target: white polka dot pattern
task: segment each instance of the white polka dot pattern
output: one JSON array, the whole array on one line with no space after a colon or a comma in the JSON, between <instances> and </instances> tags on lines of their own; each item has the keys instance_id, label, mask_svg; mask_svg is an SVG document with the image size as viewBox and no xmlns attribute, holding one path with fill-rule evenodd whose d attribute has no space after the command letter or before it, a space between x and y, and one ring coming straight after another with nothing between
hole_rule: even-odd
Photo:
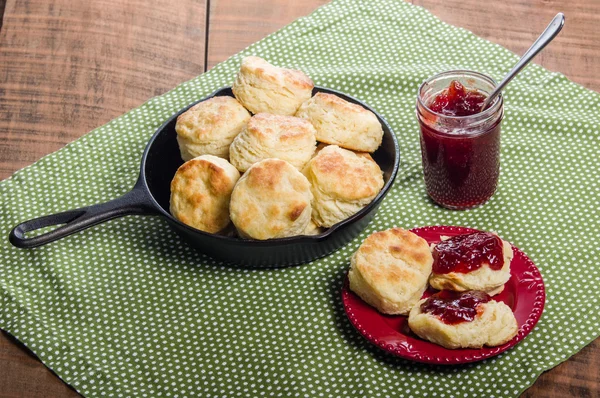
<instances>
[{"instance_id":1,"label":"white polka dot pattern","mask_svg":"<svg viewBox=\"0 0 600 398\"><path fill-rule=\"evenodd\" d=\"M596 243L599 223L600 96L534 64L521 73L506 89L499 190L488 204L463 212L444 210L427 199L422 178L415 101L418 84L439 71L462 68L475 70L500 78L516 62L517 56L468 32L445 24L421 8L393 0L337 0L254 45L211 70L94 131L0 184L0 288L0 326L30 347L57 374L87 397L160 397L339 396L402 397L515 396L532 383L541 372L562 362L600 334L600 300L595 287L600 285L599 249ZM336 253L306 266L275 270L248 270L226 267L192 250L158 217L127 217L109 222L35 250L12 248L6 238L11 228L22 220L108 200L124 193L134 185L144 145L159 125L180 108L232 82L243 55L259 55L277 65L302 69L319 85L336 89L362 99L383 114L397 134L402 150L402 167L395 184L372 223L361 236ZM482 363L450 368L430 367L388 357L363 341L342 312L340 289L350 256L367 234L394 226L409 228L424 225L460 225L495 231L529 255L542 271L548 293L545 313L533 333L512 350Z\"/></svg>"}]
</instances>

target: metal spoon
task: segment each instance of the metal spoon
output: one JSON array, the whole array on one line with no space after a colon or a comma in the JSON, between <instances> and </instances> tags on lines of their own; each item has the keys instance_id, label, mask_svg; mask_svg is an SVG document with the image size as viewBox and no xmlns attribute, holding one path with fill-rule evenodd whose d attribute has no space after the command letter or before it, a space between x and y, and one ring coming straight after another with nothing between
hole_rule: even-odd
<instances>
[{"instance_id":1,"label":"metal spoon","mask_svg":"<svg viewBox=\"0 0 600 398\"><path fill-rule=\"evenodd\" d=\"M548 44L556 37L561 30L565 22L565 18L563 13L558 13L553 19L544 31L526 52L518 62L502 81L498 85L485 101L481 109L486 109L500 93L504 88L529 62Z\"/></svg>"}]
</instances>

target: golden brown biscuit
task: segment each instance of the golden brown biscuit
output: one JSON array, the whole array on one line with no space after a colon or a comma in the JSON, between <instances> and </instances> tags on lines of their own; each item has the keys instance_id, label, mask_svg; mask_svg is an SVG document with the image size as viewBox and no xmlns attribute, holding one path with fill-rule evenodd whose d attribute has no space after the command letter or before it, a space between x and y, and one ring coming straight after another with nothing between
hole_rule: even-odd
<instances>
[{"instance_id":1,"label":"golden brown biscuit","mask_svg":"<svg viewBox=\"0 0 600 398\"><path fill-rule=\"evenodd\" d=\"M269 158L277 158L288 162L301 171L312 156L316 148L315 129L307 120L290 116L275 115L264 113L259 113L251 118L240 134L235 138L230 148L230 161L239 170L244 172L257 162Z\"/></svg>"},{"instance_id":2,"label":"golden brown biscuit","mask_svg":"<svg viewBox=\"0 0 600 398\"><path fill-rule=\"evenodd\" d=\"M314 84L310 78L301 71L277 67L258 57L248 56L242 60L240 70L232 86L233 93L240 102L254 114L265 113L293 116L303 102L311 97Z\"/></svg>"},{"instance_id":3,"label":"golden brown biscuit","mask_svg":"<svg viewBox=\"0 0 600 398\"><path fill-rule=\"evenodd\" d=\"M220 96L211 98L192 107L177 118L175 129L177 133L177 139L183 160L187 161L198 156L207 154L225 158L229 157L229 147L233 140L240 132L250 118L250 114L235 98L227 96Z\"/></svg>"},{"instance_id":4,"label":"golden brown biscuit","mask_svg":"<svg viewBox=\"0 0 600 398\"><path fill-rule=\"evenodd\" d=\"M327 229L317 226L316 224L312 219L307 226L304 232L304 235L318 235L324 232Z\"/></svg>"},{"instance_id":5,"label":"golden brown biscuit","mask_svg":"<svg viewBox=\"0 0 600 398\"><path fill-rule=\"evenodd\" d=\"M351 266L348 275L350 288L366 302L384 314L408 314L411 309L420 298L427 287L427 280L430 273L433 260L427 242L412 232L398 228L393 228L388 230L374 233L365 240L351 259Z\"/></svg>"},{"instance_id":6,"label":"golden brown biscuit","mask_svg":"<svg viewBox=\"0 0 600 398\"><path fill-rule=\"evenodd\" d=\"M210 155L204 155L185 162L177 171L171 183L170 213L182 222L197 229L211 233L216 233L226 228L230 222L229 215L229 202L234 187L240 176L239 171L224 159Z\"/></svg>"},{"instance_id":7,"label":"golden brown biscuit","mask_svg":"<svg viewBox=\"0 0 600 398\"><path fill-rule=\"evenodd\" d=\"M317 145L316 149L313 155L313 157L317 155L321 150L330 145L322 142L318 142ZM369 160L374 161L370 153L366 152L351 151L353 152L357 155L363 157L364 157Z\"/></svg>"},{"instance_id":8,"label":"golden brown biscuit","mask_svg":"<svg viewBox=\"0 0 600 398\"><path fill-rule=\"evenodd\" d=\"M450 290L462 292L470 290L476 290L485 292L492 296L498 294L503 291L505 283L510 279L510 266L513 256L511 244L498 238L502 245L502 266L500 270L495 270L490 267L488 262L484 262L480 268L470 272L454 272L444 273L436 272L436 261L434 260L433 272L430 278L429 282L432 287L438 290ZM436 258L435 251L435 246L433 246L434 255L434 259Z\"/></svg>"},{"instance_id":9,"label":"golden brown biscuit","mask_svg":"<svg viewBox=\"0 0 600 398\"><path fill-rule=\"evenodd\" d=\"M311 189L314 197L313 206L313 218L318 226L330 227L356 213L371 202L380 191L384 184L383 176L380 168L372 159L334 145L330 145L320 150L316 156L311 159L303 171L311 184Z\"/></svg>"},{"instance_id":10,"label":"golden brown biscuit","mask_svg":"<svg viewBox=\"0 0 600 398\"><path fill-rule=\"evenodd\" d=\"M480 348L484 346L499 346L509 341L518 333L518 327L516 319L511 309L506 304L493 300L476 306L476 314L472 320L453 324L444 322L439 315L423 312L422 305L428 300L424 299L418 302L410 312L408 322L410 329L420 337L449 349L464 348Z\"/></svg>"},{"instance_id":11,"label":"golden brown biscuit","mask_svg":"<svg viewBox=\"0 0 600 398\"><path fill-rule=\"evenodd\" d=\"M230 215L233 222L241 236L260 240L298 235L302 235L310 221L312 196L309 183L303 175L289 163L279 159L266 159L254 164L240 179L233 190L230 207Z\"/></svg>"},{"instance_id":12,"label":"golden brown biscuit","mask_svg":"<svg viewBox=\"0 0 600 398\"><path fill-rule=\"evenodd\" d=\"M318 141L361 152L373 152L381 145L383 134L382 126L375 114L359 105L351 103L333 94L323 93L318 93L309 100L302 104L296 113L296 116L309 120L314 126L317 132L316 137Z\"/></svg>"}]
</instances>

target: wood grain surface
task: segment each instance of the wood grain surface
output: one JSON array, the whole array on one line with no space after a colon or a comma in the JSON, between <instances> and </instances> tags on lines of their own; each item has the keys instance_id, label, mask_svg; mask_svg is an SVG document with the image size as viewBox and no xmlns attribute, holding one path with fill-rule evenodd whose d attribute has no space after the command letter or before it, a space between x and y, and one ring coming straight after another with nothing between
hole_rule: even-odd
<instances>
[{"instance_id":1,"label":"wood grain surface","mask_svg":"<svg viewBox=\"0 0 600 398\"><path fill-rule=\"evenodd\" d=\"M7 0L0 37L0 178L4 179L17 170L62 147L88 131L103 124L152 97L164 93L176 85L203 72L204 65L206 2L194 0L162 1L136 0L104 0L84 1L62 0Z\"/></svg>"},{"instance_id":2,"label":"wood grain surface","mask_svg":"<svg viewBox=\"0 0 600 398\"><path fill-rule=\"evenodd\" d=\"M281 0L92 0L0 0L0 179L58 149L92 129L211 67L297 18L306 15L326 1L322 0L289 1ZM414 4L423 6L446 22L468 29L521 55L557 11L566 13L567 22L562 34L534 60L548 69L563 73L571 79L589 88L600 91L600 39L600 2L596 0L573 0L567 2L548 0L510 0L499 2L483 2L476 0L413 0ZM77 393L65 384L24 347L5 333L0 333L0 397L77 397ZM542 375L522 397L600 397L600 340L596 340L567 361Z\"/></svg>"},{"instance_id":3,"label":"wood grain surface","mask_svg":"<svg viewBox=\"0 0 600 398\"><path fill-rule=\"evenodd\" d=\"M252 44L295 20L312 12L319 6L329 2L325 0L284 1L280 0L211 0L210 17L208 41L208 55L207 64L209 69Z\"/></svg>"},{"instance_id":4,"label":"wood grain surface","mask_svg":"<svg viewBox=\"0 0 600 398\"><path fill-rule=\"evenodd\" d=\"M557 13L562 11L566 17L565 26L557 38L536 57L534 62L550 70L563 73L573 81L593 90L600 91L600 76L599 72L600 58L600 0L572 0L568 1L546 0L519 0L482 2L474 0L414 0L413 4L422 6L444 21L454 25L466 28L479 36L501 45L520 55L524 53Z\"/></svg>"}]
</instances>

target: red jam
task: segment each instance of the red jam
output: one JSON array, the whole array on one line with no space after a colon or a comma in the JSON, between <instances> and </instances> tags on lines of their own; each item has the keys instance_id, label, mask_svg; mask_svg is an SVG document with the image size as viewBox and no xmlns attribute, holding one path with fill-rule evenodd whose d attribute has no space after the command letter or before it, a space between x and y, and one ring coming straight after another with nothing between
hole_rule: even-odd
<instances>
[{"instance_id":1,"label":"red jam","mask_svg":"<svg viewBox=\"0 0 600 398\"><path fill-rule=\"evenodd\" d=\"M449 87L445 89L434 97L432 101L428 104L428 108L437 113L447 116L469 116L481 112L483 104L487 97L485 94L479 91L466 89L462 84L455 80L450 83Z\"/></svg>"},{"instance_id":2,"label":"red jam","mask_svg":"<svg viewBox=\"0 0 600 398\"><path fill-rule=\"evenodd\" d=\"M486 202L495 193L500 169L500 136L501 110L491 113L487 122L479 127L468 128L468 119L477 117L486 95L478 91L466 89L457 82L452 82L448 88L437 94L427 106L439 115L425 112L422 117L428 119L420 121L422 159L427 192L434 201L448 208L459 209L471 208ZM465 116L465 119L451 121L453 128L441 127L442 123L449 124L443 116Z\"/></svg>"},{"instance_id":3,"label":"red jam","mask_svg":"<svg viewBox=\"0 0 600 398\"><path fill-rule=\"evenodd\" d=\"M456 236L435 245L433 252L434 263L433 264L433 272L437 274L444 274L452 272L462 273L466 273L474 271L480 268L485 263L489 264L489 267L494 270L500 270L503 265L503 244L500 238L493 234L485 232L474 233Z\"/></svg>"},{"instance_id":4,"label":"red jam","mask_svg":"<svg viewBox=\"0 0 600 398\"><path fill-rule=\"evenodd\" d=\"M479 304L488 302L492 299L487 293L480 291L456 292L447 290L443 290L429 297L426 301L422 303L420 308L423 313L429 313L435 316L443 322L452 325L464 322L470 322L474 320L477 315L477 308Z\"/></svg>"}]
</instances>

